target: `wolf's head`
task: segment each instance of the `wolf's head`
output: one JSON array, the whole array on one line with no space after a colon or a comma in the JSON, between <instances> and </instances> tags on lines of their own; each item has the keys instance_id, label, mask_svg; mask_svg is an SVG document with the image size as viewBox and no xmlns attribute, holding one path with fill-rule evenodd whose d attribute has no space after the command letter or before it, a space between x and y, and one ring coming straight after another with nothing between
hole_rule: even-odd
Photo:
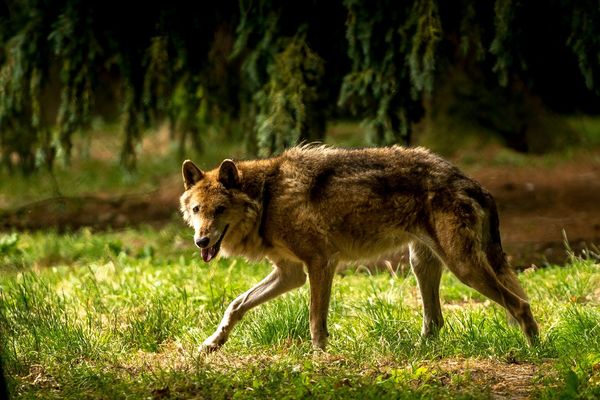
<instances>
[{"instance_id":1,"label":"wolf's head","mask_svg":"<svg viewBox=\"0 0 600 400\"><path fill-rule=\"evenodd\" d=\"M185 190L180 199L182 213L185 220L195 230L194 239L195 244L201 249L201 254L204 261L208 262L216 256L220 249L222 243L232 228L236 228L239 223L244 217L247 201L240 187L240 171L232 160L226 159L215 169L204 173L190 160L183 161L182 172Z\"/></svg>"}]
</instances>

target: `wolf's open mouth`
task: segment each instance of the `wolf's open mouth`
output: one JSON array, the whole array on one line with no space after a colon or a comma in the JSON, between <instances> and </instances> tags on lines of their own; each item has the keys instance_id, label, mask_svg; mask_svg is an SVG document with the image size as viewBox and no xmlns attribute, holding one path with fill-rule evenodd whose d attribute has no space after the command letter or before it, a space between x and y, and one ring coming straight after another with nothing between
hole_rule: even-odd
<instances>
[{"instance_id":1,"label":"wolf's open mouth","mask_svg":"<svg viewBox=\"0 0 600 400\"><path fill-rule=\"evenodd\" d=\"M223 232L218 240L213 246L206 248L201 249L201 251L202 259L207 263L213 259L218 253L219 252L221 243L228 229L228 224L223 231Z\"/></svg>"}]
</instances>

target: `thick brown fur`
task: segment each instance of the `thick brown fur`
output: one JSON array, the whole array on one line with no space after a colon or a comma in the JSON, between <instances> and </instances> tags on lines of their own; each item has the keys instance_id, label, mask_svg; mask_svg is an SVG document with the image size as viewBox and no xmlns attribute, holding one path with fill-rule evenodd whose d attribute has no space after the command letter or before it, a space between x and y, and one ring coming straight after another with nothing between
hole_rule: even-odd
<instances>
[{"instance_id":1,"label":"thick brown fur","mask_svg":"<svg viewBox=\"0 0 600 400\"><path fill-rule=\"evenodd\" d=\"M492 196L476 182L466 176L450 163L422 148L393 147L361 149L342 149L323 146L307 145L293 148L274 158L250 161L224 161L219 168L204 173L190 161L183 162L183 174L186 191L181 197L181 208L184 218L195 230L195 240L208 261L221 249L227 255L240 255L252 260L267 258L274 264L273 272L256 286L233 301L214 334L204 342L204 350L214 350L226 341L232 328L250 308L305 283L307 272L311 287L310 321L313 346L325 348L327 340L326 320L333 277L338 262L369 259L408 244L411 253L410 260L422 294L424 316L422 335L434 335L444 325L438 296L442 266L446 265L460 280L503 306L519 324L530 341L536 341L538 329L524 291L507 261L500 242L498 213Z\"/></svg>"}]
</instances>

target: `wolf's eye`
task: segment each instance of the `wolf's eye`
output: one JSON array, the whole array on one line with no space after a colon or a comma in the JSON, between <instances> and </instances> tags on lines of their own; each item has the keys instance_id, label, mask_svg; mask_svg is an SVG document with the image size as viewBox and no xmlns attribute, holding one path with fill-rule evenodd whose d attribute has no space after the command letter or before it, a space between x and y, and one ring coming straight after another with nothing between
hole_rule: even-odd
<instances>
[{"instance_id":1,"label":"wolf's eye","mask_svg":"<svg viewBox=\"0 0 600 400\"><path fill-rule=\"evenodd\" d=\"M219 206L217 207L216 208L214 213L215 215L219 215L221 214L225 211L225 207L223 206Z\"/></svg>"},{"instance_id":2,"label":"wolf's eye","mask_svg":"<svg viewBox=\"0 0 600 400\"><path fill-rule=\"evenodd\" d=\"M194 214L199 212L199 206L194 206L192 209L192 210Z\"/></svg>"}]
</instances>

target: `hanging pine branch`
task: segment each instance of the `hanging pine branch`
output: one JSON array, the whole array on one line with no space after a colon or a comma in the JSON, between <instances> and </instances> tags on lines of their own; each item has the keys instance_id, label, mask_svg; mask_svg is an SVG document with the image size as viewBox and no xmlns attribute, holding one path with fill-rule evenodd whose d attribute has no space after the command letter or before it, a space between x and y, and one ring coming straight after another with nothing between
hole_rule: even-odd
<instances>
[{"instance_id":1,"label":"hanging pine branch","mask_svg":"<svg viewBox=\"0 0 600 400\"><path fill-rule=\"evenodd\" d=\"M47 60L49 56L46 45L46 38L50 29L48 21L54 14L49 6L43 2L30 1L30 7L15 10L13 21L3 20L1 26L3 41L1 51L2 64L0 68L0 140L3 163L11 169L14 167L12 153L17 156L16 164L25 172L32 172L36 166L36 157L43 159L51 164L53 151L47 133L42 127L42 113L40 100L48 72ZM17 25L20 29L11 35L10 28Z\"/></svg>"},{"instance_id":2,"label":"hanging pine branch","mask_svg":"<svg viewBox=\"0 0 600 400\"><path fill-rule=\"evenodd\" d=\"M424 91L431 91L433 86L436 58L436 48L441 36L441 25L435 3L431 0L415 1L411 6L395 7L395 2L384 0L376 1L348 0L344 3L348 8L349 14L347 26L348 53L352 61L352 71L346 75L341 90L339 104L362 116L371 128L371 140L376 144L386 144L410 141L411 123L421 118L423 110L419 99Z\"/></svg>"},{"instance_id":3,"label":"hanging pine branch","mask_svg":"<svg viewBox=\"0 0 600 400\"><path fill-rule=\"evenodd\" d=\"M309 48L303 38L296 37L289 40L284 49L275 56L273 63L269 69L269 80L255 96L259 109L256 119L257 129L257 141L260 153L264 155L268 155L279 152L286 148L304 141L312 141L319 139L320 129L313 126L314 113L316 112L315 104L320 98L319 86L324 70L323 60Z\"/></svg>"},{"instance_id":4,"label":"hanging pine branch","mask_svg":"<svg viewBox=\"0 0 600 400\"><path fill-rule=\"evenodd\" d=\"M569 10L569 14L571 18L570 33L567 43L577 59L578 65L586 85L588 89L598 93L598 88L600 56L600 15L600 5L594 1L577 1L573 2L566 2L566 6Z\"/></svg>"}]
</instances>

